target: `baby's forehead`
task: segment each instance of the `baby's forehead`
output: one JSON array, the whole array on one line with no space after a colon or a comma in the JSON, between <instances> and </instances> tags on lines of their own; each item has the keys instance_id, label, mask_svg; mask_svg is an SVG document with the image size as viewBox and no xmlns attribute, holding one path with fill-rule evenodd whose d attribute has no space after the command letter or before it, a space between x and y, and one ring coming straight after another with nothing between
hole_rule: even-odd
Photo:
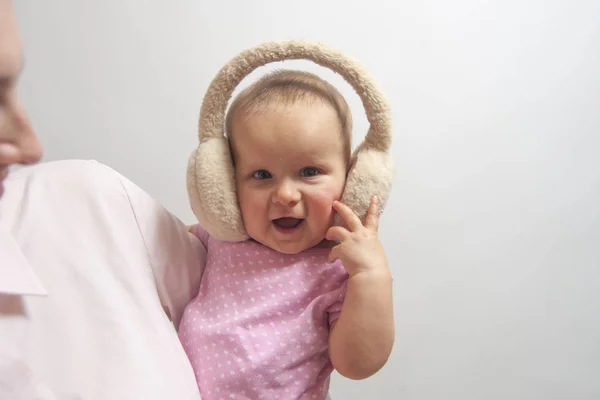
<instances>
[{"instance_id":1,"label":"baby's forehead","mask_svg":"<svg viewBox=\"0 0 600 400\"><path fill-rule=\"evenodd\" d=\"M293 97L281 96L272 96L250 102L235 110L233 118L243 118L250 119L256 117L263 118L273 113L286 114L298 114L304 112L308 109L315 111L325 110L329 110L333 111L332 116L336 112L335 108L326 100L319 96L311 92L307 92L300 96Z\"/></svg>"},{"instance_id":2,"label":"baby's forehead","mask_svg":"<svg viewBox=\"0 0 600 400\"><path fill-rule=\"evenodd\" d=\"M250 132L256 134L266 134L277 137L295 136L300 139L304 136L311 136L317 133L318 137L329 136L338 139L342 127L336 112L330 105L324 102L309 102L301 100L292 102L274 102L246 112L241 112L234 117L234 122L232 126L232 133L243 132Z\"/></svg>"},{"instance_id":3,"label":"baby's forehead","mask_svg":"<svg viewBox=\"0 0 600 400\"><path fill-rule=\"evenodd\" d=\"M336 113L325 105L312 104L299 107L280 104L262 111L239 116L233 124L230 138L234 159L250 168L254 167L248 165L262 162L268 159L280 159L292 165L307 163L313 163L339 156L346 158L349 146L338 122Z\"/></svg>"}]
</instances>

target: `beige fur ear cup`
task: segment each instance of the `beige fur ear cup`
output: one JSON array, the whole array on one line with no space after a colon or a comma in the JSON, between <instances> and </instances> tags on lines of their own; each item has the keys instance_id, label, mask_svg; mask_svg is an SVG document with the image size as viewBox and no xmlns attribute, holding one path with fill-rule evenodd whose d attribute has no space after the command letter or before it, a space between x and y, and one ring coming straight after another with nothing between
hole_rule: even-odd
<instances>
[{"instance_id":1,"label":"beige fur ear cup","mask_svg":"<svg viewBox=\"0 0 600 400\"><path fill-rule=\"evenodd\" d=\"M395 170L391 156L387 153L372 149L360 149L355 153L353 166L348 174L345 188L342 197L340 201L352 209L363 221L371 202L372 196L376 196L378 200L380 211L384 208L388 200L395 174ZM334 225L343 225L343 221L338 214L334 220Z\"/></svg>"},{"instance_id":2,"label":"beige fur ear cup","mask_svg":"<svg viewBox=\"0 0 600 400\"><path fill-rule=\"evenodd\" d=\"M187 179L187 189L189 194L191 207L204 229L219 240L236 241L242 241L248 239L243 223L237 199L235 184L235 174L228 141L225 137L208 139L191 154L188 164L188 177L202 177L202 179Z\"/></svg>"},{"instance_id":3,"label":"beige fur ear cup","mask_svg":"<svg viewBox=\"0 0 600 400\"><path fill-rule=\"evenodd\" d=\"M228 103L235 88L246 76L257 68L269 63L291 59L305 59L339 73L354 89L362 101L370 127L365 139L353 154L354 163L350 170L341 200L363 219L373 195L378 197L381 209L386 205L395 172L389 152L391 144L391 116L386 98L371 78L355 61L336 51L320 44L297 41L282 41L265 43L240 53L221 69L211 83L204 97L200 112L198 149L190 156L187 172L187 186L191 207L200 224L217 239L227 241L241 241L248 238L244 226L235 188L235 173L225 132L224 120ZM341 222L337 217L336 224Z\"/></svg>"}]
</instances>

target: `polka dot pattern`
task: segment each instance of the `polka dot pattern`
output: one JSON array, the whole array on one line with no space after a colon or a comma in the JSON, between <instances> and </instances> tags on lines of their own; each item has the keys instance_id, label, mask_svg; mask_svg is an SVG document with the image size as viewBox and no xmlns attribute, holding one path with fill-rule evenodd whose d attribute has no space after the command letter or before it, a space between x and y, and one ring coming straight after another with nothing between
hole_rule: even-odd
<instances>
[{"instance_id":1,"label":"polka dot pattern","mask_svg":"<svg viewBox=\"0 0 600 400\"><path fill-rule=\"evenodd\" d=\"M240 399L326 399L329 388L329 378L333 368L328 356L329 325L338 318L342 305L348 276L340 262L327 263L327 249L311 249L296 255L282 254L255 242L232 243L216 241L197 226L195 231L207 248L207 263L198 296L186 308L179 330L180 339L194 369L203 400Z\"/></svg>"}]
</instances>

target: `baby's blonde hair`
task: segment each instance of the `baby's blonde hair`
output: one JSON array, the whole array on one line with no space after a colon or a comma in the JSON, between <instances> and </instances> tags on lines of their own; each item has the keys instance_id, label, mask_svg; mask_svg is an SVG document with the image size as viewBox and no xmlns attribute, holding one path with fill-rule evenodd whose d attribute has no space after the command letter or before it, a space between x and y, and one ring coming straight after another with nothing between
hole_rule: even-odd
<instances>
[{"instance_id":1,"label":"baby's blonde hair","mask_svg":"<svg viewBox=\"0 0 600 400\"><path fill-rule=\"evenodd\" d=\"M230 105L226 118L226 135L231 138L232 120L241 113L245 114L258 111L263 107L273 102L290 104L300 100L315 99L323 101L334 109L339 119L346 158L349 160L351 151L352 127L352 117L350 109L345 99L334 86L312 73L295 70L278 70L266 75L240 93Z\"/></svg>"}]
</instances>

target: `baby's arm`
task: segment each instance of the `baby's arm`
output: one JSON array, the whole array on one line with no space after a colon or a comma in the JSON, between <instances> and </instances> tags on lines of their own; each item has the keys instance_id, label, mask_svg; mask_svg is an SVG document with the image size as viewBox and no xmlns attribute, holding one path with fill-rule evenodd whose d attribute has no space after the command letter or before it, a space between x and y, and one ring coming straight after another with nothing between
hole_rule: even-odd
<instances>
[{"instance_id":1,"label":"baby's arm","mask_svg":"<svg viewBox=\"0 0 600 400\"><path fill-rule=\"evenodd\" d=\"M392 280L383 249L377 237L378 214L376 200L369 209L364 226L358 217L345 205L337 202L334 206L347 223L349 229L338 227L331 227L326 238L342 242L331 250L330 260L340 259L350 276L348 280L346 295L339 318L332 324L329 342L331 360L334 367L340 374L351 379L364 379L376 373L388 360L394 341L394 324L392 290Z\"/></svg>"},{"instance_id":2,"label":"baby's arm","mask_svg":"<svg viewBox=\"0 0 600 400\"><path fill-rule=\"evenodd\" d=\"M363 379L372 375L385 365L390 354L394 340L394 326L392 304L392 280L389 273L368 273L364 272L349 278L346 295L339 319L332 324L329 342L332 364L339 373L350 379Z\"/></svg>"}]
</instances>

